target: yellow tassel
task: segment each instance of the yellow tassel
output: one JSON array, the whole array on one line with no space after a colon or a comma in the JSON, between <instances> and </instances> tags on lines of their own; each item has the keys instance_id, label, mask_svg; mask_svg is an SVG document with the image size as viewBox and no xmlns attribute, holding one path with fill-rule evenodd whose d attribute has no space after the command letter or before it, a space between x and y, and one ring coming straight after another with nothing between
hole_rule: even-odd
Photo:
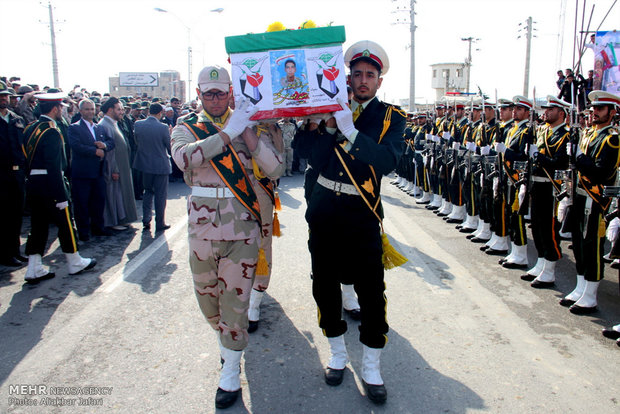
<instances>
[{"instance_id":1,"label":"yellow tassel","mask_svg":"<svg viewBox=\"0 0 620 414\"><path fill-rule=\"evenodd\" d=\"M281 203L279 195L278 191L274 192L274 207L276 211L281 211Z\"/></svg>"},{"instance_id":2,"label":"yellow tassel","mask_svg":"<svg viewBox=\"0 0 620 414\"><path fill-rule=\"evenodd\" d=\"M281 235L279 218L276 212L274 212L273 220L272 225L273 228L272 231L273 236L280 237Z\"/></svg>"},{"instance_id":3,"label":"yellow tassel","mask_svg":"<svg viewBox=\"0 0 620 414\"><path fill-rule=\"evenodd\" d=\"M519 199L519 191L518 189L515 195L515 199L511 208L513 212L517 212L518 211L520 206Z\"/></svg>"},{"instance_id":4,"label":"yellow tassel","mask_svg":"<svg viewBox=\"0 0 620 414\"><path fill-rule=\"evenodd\" d=\"M392 268L397 267L402 265L408 261L408 259L398 252L390 243L386 234L382 232L381 236L383 248L383 252L382 261L385 269L387 270Z\"/></svg>"},{"instance_id":5,"label":"yellow tassel","mask_svg":"<svg viewBox=\"0 0 620 414\"><path fill-rule=\"evenodd\" d=\"M269 274L269 266L266 257L264 249L260 248L259 250L259 254L256 271L256 275L259 276L268 276Z\"/></svg>"},{"instance_id":6,"label":"yellow tassel","mask_svg":"<svg viewBox=\"0 0 620 414\"><path fill-rule=\"evenodd\" d=\"M274 22L269 25L266 31L269 32L281 31L286 29L284 25L280 22L276 21L278 22Z\"/></svg>"}]
</instances>

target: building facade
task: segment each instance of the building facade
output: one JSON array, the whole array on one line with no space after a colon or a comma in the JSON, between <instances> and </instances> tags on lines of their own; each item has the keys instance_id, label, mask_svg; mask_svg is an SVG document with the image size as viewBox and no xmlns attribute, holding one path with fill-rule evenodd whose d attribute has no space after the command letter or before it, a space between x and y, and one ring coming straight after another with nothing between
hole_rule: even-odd
<instances>
[{"instance_id":1,"label":"building facade","mask_svg":"<svg viewBox=\"0 0 620 414\"><path fill-rule=\"evenodd\" d=\"M139 85L125 86L121 86L121 76L109 77L109 89L111 96L119 97L124 96L129 96L149 98L158 97L167 100L173 97L177 97L183 102L187 102L186 86L186 82L182 80L178 71L163 71L158 74L158 78L155 86L143 86Z\"/></svg>"}]
</instances>

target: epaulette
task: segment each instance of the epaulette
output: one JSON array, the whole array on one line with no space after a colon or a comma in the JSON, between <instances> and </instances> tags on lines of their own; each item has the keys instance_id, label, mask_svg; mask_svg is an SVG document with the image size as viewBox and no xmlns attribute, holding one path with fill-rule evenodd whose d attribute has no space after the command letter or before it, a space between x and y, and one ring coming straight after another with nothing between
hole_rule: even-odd
<instances>
[{"instance_id":1,"label":"epaulette","mask_svg":"<svg viewBox=\"0 0 620 414\"><path fill-rule=\"evenodd\" d=\"M405 118L407 117L407 113L399 106L394 104L392 104L385 102L382 101L382 102L385 106L387 108L391 107L393 110L394 111L401 115L404 119Z\"/></svg>"}]
</instances>

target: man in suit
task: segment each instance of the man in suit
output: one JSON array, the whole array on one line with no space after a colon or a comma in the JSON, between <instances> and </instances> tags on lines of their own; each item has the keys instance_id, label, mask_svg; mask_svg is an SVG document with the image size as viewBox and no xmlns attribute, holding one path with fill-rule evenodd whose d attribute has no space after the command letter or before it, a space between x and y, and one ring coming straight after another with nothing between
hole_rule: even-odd
<instances>
[{"instance_id":1,"label":"man in suit","mask_svg":"<svg viewBox=\"0 0 620 414\"><path fill-rule=\"evenodd\" d=\"M61 118L64 93L38 95L41 115L38 121L31 124L24 130L27 169L29 176L26 189L27 198L31 209L31 227L26 246L26 253L28 257L28 267L25 277L26 283L35 283L54 277L54 273L42 265L42 256L46 248L50 222L55 223L58 228L58 236L61 248L65 254L68 264L68 273L72 276L95 266L97 260L80 257L70 206L69 185L64 173L67 163L63 138L56 124Z\"/></svg>"},{"instance_id":2,"label":"man in suit","mask_svg":"<svg viewBox=\"0 0 620 414\"><path fill-rule=\"evenodd\" d=\"M344 340L347 324L342 318L342 300L340 283L353 284L361 307L360 341L363 345L362 378L369 399L376 404L386 403L387 393L380 372L380 354L387 342L388 325L386 319L387 302L385 292L381 223L383 212L380 201L380 178L394 170L402 153L402 141L406 120L404 112L376 98L376 94L389 67L387 55L381 46L371 41L360 41L349 48L345 54L345 63L350 67L352 88L354 95L350 109L345 103L341 103L342 110L336 112L326 122L325 133L320 132L316 123L310 133L302 135L300 145L312 145L310 163L319 175L309 198L306 216L310 231L309 248L311 254L313 278L313 295L319 311L319 325L330 343L331 357L324 376L327 385L336 386L342 382L348 356Z\"/></svg>"},{"instance_id":3,"label":"man in suit","mask_svg":"<svg viewBox=\"0 0 620 414\"><path fill-rule=\"evenodd\" d=\"M91 228L93 235L103 235L107 236L111 234L108 230L104 229L103 212L105 201L105 192L106 186L103 174L104 154L114 148L114 141L108 137L94 121L95 113L95 103L89 99L84 99L79 103L80 120L70 125L68 129L68 139L74 158L71 165L72 187L72 196L74 204L75 219L78 232L78 236L81 241L89 241Z\"/></svg>"},{"instance_id":4,"label":"man in suit","mask_svg":"<svg viewBox=\"0 0 620 414\"><path fill-rule=\"evenodd\" d=\"M4 221L3 230L0 234L0 264L13 267L22 266L22 262L28 261L20 253L20 237L24 204L25 184L25 158L23 152L23 130L25 126L25 120L10 109L10 97L15 94L0 80L0 200L0 216Z\"/></svg>"},{"instance_id":5,"label":"man in suit","mask_svg":"<svg viewBox=\"0 0 620 414\"><path fill-rule=\"evenodd\" d=\"M170 132L169 127L160 121L164 113L162 105L154 102L149 109L150 116L146 119L136 122L134 128L137 150L132 167L142 173L144 191L143 200L143 220L144 230L149 230L152 216L153 198L155 203L155 213L156 231L162 231L171 227L165 223L164 217L166 204L168 184L168 178L171 172L170 153Z\"/></svg>"}]
</instances>

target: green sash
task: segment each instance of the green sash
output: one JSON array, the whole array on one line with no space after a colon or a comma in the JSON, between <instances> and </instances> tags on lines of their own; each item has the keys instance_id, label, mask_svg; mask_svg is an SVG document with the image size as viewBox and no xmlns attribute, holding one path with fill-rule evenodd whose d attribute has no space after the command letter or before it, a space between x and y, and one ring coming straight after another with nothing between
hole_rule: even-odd
<instances>
[{"instance_id":1,"label":"green sash","mask_svg":"<svg viewBox=\"0 0 620 414\"><path fill-rule=\"evenodd\" d=\"M260 207L252 184L238 155L230 143L224 152L211 159L210 162L216 172L239 201L244 205L261 225ZM184 120L183 125L195 136L197 140L201 140L218 133L219 129L214 124L197 122L197 115L192 115Z\"/></svg>"},{"instance_id":2,"label":"green sash","mask_svg":"<svg viewBox=\"0 0 620 414\"><path fill-rule=\"evenodd\" d=\"M27 136L25 148L26 157L28 164L28 172L31 168L31 164L38 145L45 132L51 128L54 128L51 121L49 122L35 122L26 127L24 131L24 136ZM62 141L62 133L61 136ZM64 144L63 149L64 151Z\"/></svg>"}]
</instances>

